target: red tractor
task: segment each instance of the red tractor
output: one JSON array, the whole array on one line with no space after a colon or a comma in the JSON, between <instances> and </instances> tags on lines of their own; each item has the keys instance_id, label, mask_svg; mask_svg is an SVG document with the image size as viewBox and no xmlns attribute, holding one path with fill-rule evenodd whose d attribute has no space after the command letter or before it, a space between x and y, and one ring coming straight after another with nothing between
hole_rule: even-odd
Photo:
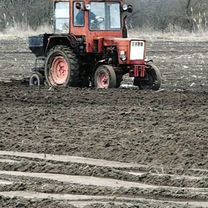
<instances>
[{"instance_id":1,"label":"red tractor","mask_svg":"<svg viewBox=\"0 0 208 208\"><path fill-rule=\"evenodd\" d=\"M29 48L36 56L36 65L33 69L33 73L30 79L30 85L40 85L46 82L49 86L56 87L70 86L81 87L93 86L97 88L117 88L121 84L123 75L128 73L130 77L134 78L134 84L141 89L149 89L158 90L161 85L161 75L159 70L152 62L146 59L146 41L144 40L127 38L126 19L128 13L132 12L132 6L125 4L123 0L54 0L54 34L45 34L37 36L29 37ZM43 61L41 66L39 61Z\"/></svg>"}]
</instances>

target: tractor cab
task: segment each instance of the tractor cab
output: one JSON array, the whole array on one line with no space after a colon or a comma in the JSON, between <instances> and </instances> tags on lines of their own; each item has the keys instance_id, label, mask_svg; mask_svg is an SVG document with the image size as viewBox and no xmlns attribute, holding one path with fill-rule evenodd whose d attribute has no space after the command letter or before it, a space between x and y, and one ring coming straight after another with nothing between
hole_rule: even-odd
<instances>
[{"instance_id":1,"label":"tractor cab","mask_svg":"<svg viewBox=\"0 0 208 208\"><path fill-rule=\"evenodd\" d=\"M71 33L78 37L82 37L87 41L86 50L88 52L94 52L93 46L99 38L108 37L120 37L118 38L126 37L126 28L124 22L124 14L127 12L132 12L132 7L123 3L123 1L99 1L94 0L94 1L87 0L85 1L54 1L54 32L58 34Z\"/></svg>"},{"instance_id":2,"label":"tractor cab","mask_svg":"<svg viewBox=\"0 0 208 208\"><path fill-rule=\"evenodd\" d=\"M57 33L65 33L77 31L79 33L79 28L82 32L83 29L91 31L120 31L122 27L122 14L127 11L132 13L132 9L131 5L127 5L122 3L122 1L84 1L86 2L80 1L70 1L62 0L60 1L54 0L54 31Z\"/></svg>"},{"instance_id":3,"label":"tractor cab","mask_svg":"<svg viewBox=\"0 0 208 208\"><path fill-rule=\"evenodd\" d=\"M43 82L53 87L74 86L80 86L82 87L93 86L97 88L108 88L119 87L122 81L122 77L127 74L135 80L133 84L142 89L152 89L156 90L160 88L161 82L161 76L157 67L150 61L146 60L146 41L136 38L135 39L127 38L127 31L125 23L128 13L132 13L132 6L125 4L123 0L53 0L54 6L54 34L45 34L29 38L29 47L36 56L38 60L40 58L45 61L43 67L35 67L34 73L31 77L30 82L32 86ZM41 79L37 80L39 76Z\"/></svg>"}]
</instances>

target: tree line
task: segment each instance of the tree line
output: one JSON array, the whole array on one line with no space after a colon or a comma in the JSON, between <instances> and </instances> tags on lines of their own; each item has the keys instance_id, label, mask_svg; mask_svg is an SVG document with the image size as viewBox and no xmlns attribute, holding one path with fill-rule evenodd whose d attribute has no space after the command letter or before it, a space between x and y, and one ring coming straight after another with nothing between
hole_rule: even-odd
<instances>
[{"instance_id":1,"label":"tree line","mask_svg":"<svg viewBox=\"0 0 208 208\"><path fill-rule=\"evenodd\" d=\"M129 0L128 2L132 4L134 8L134 12L130 15L128 25L129 23L129 27L145 27L160 31L169 31L186 30L192 32L206 30L208 26L208 0Z\"/></svg>"},{"instance_id":2,"label":"tree line","mask_svg":"<svg viewBox=\"0 0 208 208\"><path fill-rule=\"evenodd\" d=\"M128 28L151 28L158 31L169 31L186 30L192 32L206 30L208 26L208 0L125 0L129 3L132 4L134 9L133 13L129 15L128 20ZM51 24L51 19L53 15L53 8L52 1L48 0L0 0L0 30L2 31L9 27L14 27L15 25L24 26L28 26L35 30L39 26L49 24Z\"/></svg>"},{"instance_id":3,"label":"tree line","mask_svg":"<svg viewBox=\"0 0 208 208\"><path fill-rule=\"evenodd\" d=\"M0 30L3 30L2 31L7 28L12 27L18 26L24 28L28 26L35 30L38 26L45 24L50 24L51 19L52 15L52 4L53 3L48 0L0 0Z\"/></svg>"}]
</instances>

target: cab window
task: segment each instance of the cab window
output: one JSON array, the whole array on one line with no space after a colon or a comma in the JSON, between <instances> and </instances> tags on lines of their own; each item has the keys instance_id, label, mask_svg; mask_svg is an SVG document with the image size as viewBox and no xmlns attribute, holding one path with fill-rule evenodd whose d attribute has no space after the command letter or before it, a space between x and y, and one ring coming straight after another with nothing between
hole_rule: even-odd
<instances>
[{"instance_id":1,"label":"cab window","mask_svg":"<svg viewBox=\"0 0 208 208\"><path fill-rule=\"evenodd\" d=\"M84 17L84 11L81 9L77 9L76 6L76 2L74 2L74 7L73 5L74 9L74 26L84 26L85 22ZM78 2L82 5L80 6L83 7L83 2Z\"/></svg>"},{"instance_id":2,"label":"cab window","mask_svg":"<svg viewBox=\"0 0 208 208\"><path fill-rule=\"evenodd\" d=\"M55 32L58 33L68 33L69 31L69 11L70 13L69 8L69 2L57 2L55 5Z\"/></svg>"},{"instance_id":3,"label":"cab window","mask_svg":"<svg viewBox=\"0 0 208 208\"><path fill-rule=\"evenodd\" d=\"M120 30L121 28L121 19L120 4L118 3L112 2L91 2L91 6L89 18L90 17L89 21L90 23L90 29L93 30Z\"/></svg>"}]
</instances>

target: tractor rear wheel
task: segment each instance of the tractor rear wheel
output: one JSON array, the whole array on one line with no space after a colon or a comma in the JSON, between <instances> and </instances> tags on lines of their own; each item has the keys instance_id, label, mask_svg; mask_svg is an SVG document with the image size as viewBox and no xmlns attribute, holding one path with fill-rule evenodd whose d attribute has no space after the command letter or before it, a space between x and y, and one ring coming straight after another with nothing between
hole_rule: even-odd
<instances>
[{"instance_id":1,"label":"tractor rear wheel","mask_svg":"<svg viewBox=\"0 0 208 208\"><path fill-rule=\"evenodd\" d=\"M38 72L33 73L30 77L29 82L29 86L32 86L30 87L35 86L40 86L44 84L44 78L42 74Z\"/></svg>"},{"instance_id":2,"label":"tractor rear wheel","mask_svg":"<svg viewBox=\"0 0 208 208\"><path fill-rule=\"evenodd\" d=\"M143 90L159 90L159 89L161 85L161 80L162 80L160 71L159 70L154 64L150 62L151 63L148 63L147 78L148 79L143 80L136 78L134 78L134 85L139 86L140 89Z\"/></svg>"},{"instance_id":3,"label":"tractor rear wheel","mask_svg":"<svg viewBox=\"0 0 208 208\"><path fill-rule=\"evenodd\" d=\"M49 86L58 87L74 86L75 87L79 86L80 79L79 78L79 65L76 56L71 49L65 46L59 45L60 46L56 46L50 50L46 59L45 66L45 73L46 81Z\"/></svg>"},{"instance_id":4,"label":"tractor rear wheel","mask_svg":"<svg viewBox=\"0 0 208 208\"><path fill-rule=\"evenodd\" d=\"M97 69L94 76L94 86L97 88L105 89L112 88L116 88L117 86L117 81L116 74L112 66L108 65L100 65Z\"/></svg>"}]
</instances>

